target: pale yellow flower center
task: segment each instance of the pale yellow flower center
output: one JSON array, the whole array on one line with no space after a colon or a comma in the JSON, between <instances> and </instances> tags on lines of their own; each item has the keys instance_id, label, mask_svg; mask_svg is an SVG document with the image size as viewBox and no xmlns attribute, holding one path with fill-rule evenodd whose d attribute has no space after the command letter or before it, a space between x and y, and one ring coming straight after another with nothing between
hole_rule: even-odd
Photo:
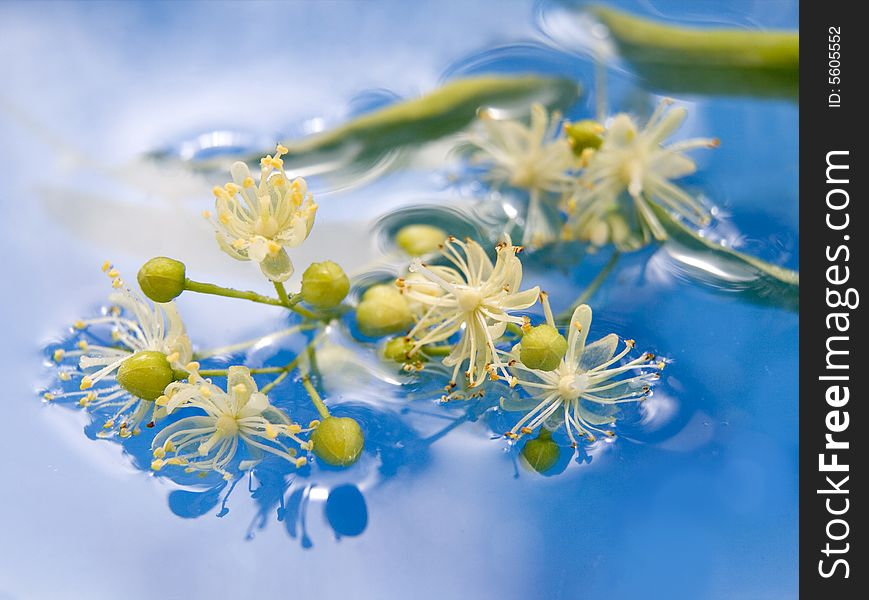
<instances>
[{"instance_id":1,"label":"pale yellow flower center","mask_svg":"<svg viewBox=\"0 0 869 600\"><path fill-rule=\"evenodd\" d=\"M221 415L216 422L216 429L222 435L228 437L236 435L238 431L238 424L235 418L227 415Z\"/></svg>"},{"instance_id":2,"label":"pale yellow flower center","mask_svg":"<svg viewBox=\"0 0 869 600\"><path fill-rule=\"evenodd\" d=\"M270 215L262 215L257 221L254 228L256 234L266 238L273 238L279 229L278 223L274 217Z\"/></svg>"},{"instance_id":3,"label":"pale yellow flower center","mask_svg":"<svg viewBox=\"0 0 869 600\"><path fill-rule=\"evenodd\" d=\"M584 374L576 375L571 374L561 377L558 383L558 392L561 397L566 400L575 400L588 388L589 382L588 376Z\"/></svg>"},{"instance_id":4,"label":"pale yellow flower center","mask_svg":"<svg viewBox=\"0 0 869 600\"><path fill-rule=\"evenodd\" d=\"M467 289L469 290L458 291L456 294L458 305L461 310L467 313L472 312L478 308L482 300L481 295L477 289Z\"/></svg>"}]
</instances>

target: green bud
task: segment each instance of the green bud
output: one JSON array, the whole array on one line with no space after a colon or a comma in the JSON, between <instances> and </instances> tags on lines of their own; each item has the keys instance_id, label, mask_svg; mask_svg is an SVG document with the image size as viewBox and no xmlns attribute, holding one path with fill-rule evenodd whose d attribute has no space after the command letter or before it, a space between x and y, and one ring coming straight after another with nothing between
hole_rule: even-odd
<instances>
[{"instance_id":1,"label":"green bud","mask_svg":"<svg viewBox=\"0 0 869 600\"><path fill-rule=\"evenodd\" d=\"M385 359L401 363L407 362L410 360L408 356L409 352L414 348L414 343L411 341L403 337L397 337L389 340L385 345L383 351L383 355Z\"/></svg>"},{"instance_id":2,"label":"green bud","mask_svg":"<svg viewBox=\"0 0 869 600\"><path fill-rule=\"evenodd\" d=\"M526 442L521 451L522 456L531 468L540 473L544 473L553 467L558 461L560 457L561 449L551 438L551 433L547 430L543 429L537 438L531 439Z\"/></svg>"},{"instance_id":3,"label":"green bud","mask_svg":"<svg viewBox=\"0 0 869 600\"><path fill-rule=\"evenodd\" d=\"M186 279L186 269L184 263L167 257L157 257L149 260L140 268L137 277L140 288L147 297L155 302L163 303L171 301L184 291Z\"/></svg>"},{"instance_id":4,"label":"green bud","mask_svg":"<svg viewBox=\"0 0 869 600\"><path fill-rule=\"evenodd\" d=\"M570 123L565 126L565 132L568 140L575 155L579 156L587 149L598 150L602 144L603 140L601 134L606 130L601 124L593 120L583 120L575 123Z\"/></svg>"},{"instance_id":5,"label":"green bud","mask_svg":"<svg viewBox=\"0 0 869 600\"><path fill-rule=\"evenodd\" d=\"M364 435L357 421L349 417L335 417L329 416L324 419L311 434L314 454L329 465L346 467L356 462L360 456L364 443Z\"/></svg>"},{"instance_id":6,"label":"green bud","mask_svg":"<svg viewBox=\"0 0 869 600\"><path fill-rule=\"evenodd\" d=\"M412 224L404 227L397 232L395 236L395 241L398 246L408 254L412 256L420 256L434 252L447 238L447 233L439 228L430 225L420 224Z\"/></svg>"},{"instance_id":7,"label":"green bud","mask_svg":"<svg viewBox=\"0 0 869 600\"><path fill-rule=\"evenodd\" d=\"M350 287L349 279L341 267L333 261L326 261L318 263L313 263L303 272L301 287L301 296L306 303L319 308L331 308L340 304L346 296Z\"/></svg>"},{"instance_id":8,"label":"green bud","mask_svg":"<svg viewBox=\"0 0 869 600\"><path fill-rule=\"evenodd\" d=\"M139 351L121 363L117 373L117 380L121 387L135 396L146 400L153 401L163 394L166 387L175 380L173 369L163 353L156 351Z\"/></svg>"},{"instance_id":9,"label":"green bud","mask_svg":"<svg viewBox=\"0 0 869 600\"><path fill-rule=\"evenodd\" d=\"M356 318L360 329L366 336L377 337L406 330L411 324L413 319L407 300L394 285L378 285L366 291L356 310Z\"/></svg>"},{"instance_id":10,"label":"green bud","mask_svg":"<svg viewBox=\"0 0 869 600\"><path fill-rule=\"evenodd\" d=\"M550 371L558 367L567 350L567 341L554 326L543 324L534 327L522 337L520 348L520 360L527 368Z\"/></svg>"}]
</instances>

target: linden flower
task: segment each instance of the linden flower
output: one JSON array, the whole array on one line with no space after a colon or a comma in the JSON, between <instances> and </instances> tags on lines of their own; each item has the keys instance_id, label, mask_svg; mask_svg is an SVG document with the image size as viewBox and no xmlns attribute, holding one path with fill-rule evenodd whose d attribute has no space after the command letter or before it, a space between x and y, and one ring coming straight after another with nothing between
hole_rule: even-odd
<instances>
[{"instance_id":1,"label":"linden flower","mask_svg":"<svg viewBox=\"0 0 869 600\"><path fill-rule=\"evenodd\" d=\"M628 114L617 114L603 135L603 142L598 150L586 150L583 158L586 164L575 193L566 205L571 218L567 226L581 238L600 247L610 241L623 248L632 249L649 242L651 236L658 240L666 239L666 232L649 204L656 203L697 226L707 225L711 216L701 203L670 181L692 173L697 169L695 163L682 153L692 149L718 147L718 139L694 138L663 146L663 142L678 129L686 117L688 111L683 107L671 108L672 100L663 100L642 130Z\"/></svg>"},{"instance_id":2,"label":"linden flower","mask_svg":"<svg viewBox=\"0 0 869 600\"><path fill-rule=\"evenodd\" d=\"M497 185L505 184L529 191L529 203L526 216L524 244L541 244L555 238L555 230L551 224L553 220L547 215L542 203L541 194L547 192L563 193L574 186L574 180L571 174L576 162L568 140L559 134L560 124L557 114L553 114L551 119L542 105L534 104L531 108L531 121L529 127L516 120L496 120L487 110L481 113L482 131L469 136L470 143L478 148L472 159L485 165L488 169L483 178Z\"/></svg>"},{"instance_id":3,"label":"linden flower","mask_svg":"<svg viewBox=\"0 0 869 600\"><path fill-rule=\"evenodd\" d=\"M511 387L518 384L532 395L528 398L501 399L502 409L528 412L505 436L514 440L535 430L542 425L553 431L563 425L574 447L580 438L586 435L591 442L595 439L592 431L614 436L612 430L600 428L615 422L615 406L624 402L639 402L649 393L651 386L660 376L649 367L659 370L665 366L663 362L653 363L655 356L649 353L623 364L622 360L635 345L634 340L626 340L624 349L616 355L619 338L614 333L589 344L585 343L593 314L588 305L581 305L574 312L569 326L567 351L559 366L551 371L529 369L519 361L517 347L509 354L513 358L509 364L515 375L509 379ZM551 311L547 310L547 319L552 326Z\"/></svg>"},{"instance_id":4,"label":"linden flower","mask_svg":"<svg viewBox=\"0 0 869 600\"><path fill-rule=\"evenodd\" d=\"M446 340L461 330L461 337L443 363L454 368L450 388L455 387L457 376L462 364L467 363L466 375L470 388L483 383L488 375L495 377L493 362L497 357L495 343L504 333L508 323L525 324L528 317L512 316L510 312L529 308L538 300L539 287L521 291L522 265L516 254L522 249L513 245L506 235L496 247L497 258L494 266L483 248L472 240L460 241L453 237L448 238L440 251L454 266L427 265L418 260L411 264L410 270L422 276L418 279L399 279L397 283L405 296L425 309L408 335L408 339L415 339L410 355L414 354L426 345Z\"/></svg>"},{"instance_id":5,"label":"linden flower","mask_svg":"<svg viewBox=\"0 0 869 600\"><path fill-rule=\"evenodd\" d=\"M209 212L204 213L215 225L217 240L222 250L237 260L258 262L264 274L272 281L283 282L293 274L293 265L285 249L300 246L308 236L313 226L317 207L304 179L298 177L289 183L283 172L281 156L288 151L284 146L278 146L275 156L267 156L262 159L260 181L256 184L247 165L236 161L231 168L233 182L214 188L216 217Z\"/></svg>"},{"instance_id":6,"label":"linden flower","mask_svg":"<svg viewBox=\"0 0 869 600\"><path fill-rule=\"evenodd\" d=\"M261 461L265 452L284 458L300 468L307 462L305 457L298 457L296 448L290 448L278 438L282 436L296 442L302 449L309 450L311 445L298 437L305 429L291 421L284 412L271 405L266 395L260 392L247 367L233 366L228 370L226 391L204 379L194 369L187 382L175 382L167 388L166 395L158 400L169 414L177 410L189 411L198 409L202 414L186 417L167 426L156 435L152 444L153 454L152 469L158 471L168 465L183 465L187 472L217 472L227 479L233 478L226 469L236 455L242 442L246 447L249 458L240 462L239 468L245 471Z\"/></svg>"},{"instance_id":7,"label":"linden flower","mask_svg":"<svg viewBox=\"0 0 869 600\"><path fill-rule=\"evenodd\" d=\"M81 339L73 351L58 349L53 354L54 361L61 364L70 359L76 361L79 368L60 370L61 381L80 376L80 391L57 394L48 393L44 396L50 400L68 397L78 398L79 405L91 411L113 411L103 427L109 431L119 422L119 433L123 437L138 433L140 424L149 418L148 427L163 414L154 401L174 378L174 370L182 370L192 357L192 347L179 314L173 303L153 303L126 287L116 271L107 262L102 268L113 280L112 284L115 290L109 297L112 307L105 316L75 322L74 327L95 336L93 327L110 326L113 345L94 343Z\"/></svg>"}]
</instances>

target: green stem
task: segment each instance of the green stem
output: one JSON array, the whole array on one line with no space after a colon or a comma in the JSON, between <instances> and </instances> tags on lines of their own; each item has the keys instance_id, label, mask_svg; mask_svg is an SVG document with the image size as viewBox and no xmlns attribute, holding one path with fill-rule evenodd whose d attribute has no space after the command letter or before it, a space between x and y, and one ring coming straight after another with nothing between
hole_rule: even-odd
<instances>
[{"instance_id":1,"label":"green stem","mask_svg":"<svg viewBox=\"0 0 869 600\"><path fill-rule=\"evenodd\" d=\"M301 380L314 405L322 419L326 419L330 416L329 412L325 404L316 389L312 383L308 374L304 374Z\"/></svg>"},{"instance_id":2,"label":"green stem","mask_svg":"<svg viewBox=\"0 0 869 600\"><path fill-rule=\"evenodd\" d=\"M284 284L281 282L274 281L273 284L280 300L283 306L309 319L319 319L318 315L303 307L297 306L301 299L300 293L289 296L286 291Z\"/></svg>"},{"instance_id":3,"label":"green stem","mask_svg":"<svg viewBox=\"0 0 869 600\"><path fill-rule=\"evenodd\" d=\"M284 307L297 313L308 319L318 319L316 314L302 307L296 306L298 301L291 301L286 292L282 283L274 282L275 287L278 292L279 298L273 298L251 291L237 290L213 284L194 281L186 278L184 289L193 292L247 300L267 305Z\"/></svg>"},{"instance_id":4,"label":"green stem","mask_svg":"<svg viewBox=\"0 0 869 600\"><path fill-rule=\"evenodd\" d=\"M588 286L576 299L569 308L559 314L556 320L560 322L569 321L575 309L579 306L588 302L601 286L612 271L621 255L620 250L614 250L609 260Z\"/></svg>"},{"instance_id":5,"label":"green stem","mask_svg":"<svg viewBox=\"0 0 869 600\"><path fill-rule=\"evenodd\" d=\"M281 373L272 381L261 388L260 392L267 395L271 390L283 381L299 364L302 355L300 352L292 361L285 366L281 368Z\"/></svg>"},{"instance_id":6,"label":"green stem","mask_svg":"<svg viewBox=\"0 0 869 600\"><path fill-rule=\"evenodd\" d=\"M186 279L184 289L188 291L225 297L244 299L255 302L275 306L285 306L281 300L265 296L252 291L242 291L213 284L194 281L190 279Z\"/></svg>"},{"instance_id":7,"label":"green stem","mask_svg":"<svg viewBox=\"0 0 869 600\"><path fill-rule=\"evenodd\" d=\"M273 285L282 304L283 305L288 307L290 305L290 301L283 282L273 281Z\"/></svg>"}]
</instances>

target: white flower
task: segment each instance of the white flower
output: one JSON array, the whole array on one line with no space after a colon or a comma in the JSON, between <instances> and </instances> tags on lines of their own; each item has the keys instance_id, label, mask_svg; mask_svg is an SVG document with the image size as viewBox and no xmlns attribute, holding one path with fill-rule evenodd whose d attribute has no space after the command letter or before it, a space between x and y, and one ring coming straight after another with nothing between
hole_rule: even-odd
<instances>
[{"instance_id":1,"label":"white flower","mask_svg":"<svg viewBox=\"0 0 869 600\"><path fill-rule=\"evenodd\" d=\"M696 164L682 153L691 149L717 147L718 139L697 138L676 142L667 146L661 144L681 126L687 114L685 107L670 108L671 100L663 100L641 130L628 114L617 114L603 135L603 143L597 151L587 150L583 158L587 163L579 180L576 192L566 205L570 216L569 227L582 239L601 246L610 241L623 248L634 248L650 242L649 234L657 240L666 239L666 232L648 204L653 202L698 226L706 225L711 217L702 204L671 181L696 171Z\"/></svg>"},{"instance_id":2,"label":"white flower","mask_svg":"<svg viewBox=\"0 0 869 600\"><path fill-rule=\"evenodd\" d=\"M479 149L471 158L476 162L482 163L488 170L482 178L498 186L503 184L527 190L529 194L529 203L525 225L524 244L542 244L554 238L556 230L551 224L552 220L541 205L541 194L548 192L563 193L574 186L572 171L576 165L576 159L567 139L559 135L560 123L557 116L553 115L551 122L545 108L538 103L531 106L531 121L529 127L516 120L496 120L487 110L481 113L481 131L470 134L468 141Z\"/></svg>"},{"instance_id":3,"label":"white flower","mask_svg":"<svg viewBox=\"0 0 869 600\"><path fill-rule=\"evenodd\" d=\"M278 146L275 156L267 156L261 160L261 172L259 184L255 184L247 164L236 161L231 168L233 182L214 188L216 215L205 213L215 226L217 240L222 250L237 260L252 260L258 262L264 274L272 281L283 282L293 274L293 265L285 249L300 246L310 234L317 208L303 178L297 178L289 182L282 170L283 162L279 157L288 151L285 147Z\"/></svg>"},{"instance_id":4,"label":"white flower","mask_svg":"<svg viewBox=\"0 0 869 600\"><path fill-rule=\"evenodd\" d=\"M510 379L511 386L518 384L532 396L525 398L501 399L504 410L520 410L528 412L506 435L512 439L531 433L542 425L553 431L564 424L569 439L575 446L578 438L585 436L594 441L593 431L613 436L612 430L600 428L615 421L616 406L621 403L642 401L659 375L654 371L663 368L664 362L653 363L655 357L647 353L622 365L622 360L635 345L634 340L626 340L624 349L616 355L619 338L614 334L610 334L593 343L586 343L593 312L588 305L581 305L574 311L569 327L567 352L560 365L551 371L529 369L519 361L517 347L511 353L510 367L515 373Z\"/></svg>"},{"instance_id":5,"label":"white flower","mask_svg":"<svg viewBox=\"0 0 869 600\"><path fill-rule=\"evenodd\" d=\"M196 371L192 372L187 382L175 382L167 388L165 397L158 400L170 414L177 410L197 411L201 414L183 418L167 426L156 435L152 443L153 453L152 469L159 470L168 465L180 465L185 467L187 472L216 472L230 480L231 474L226 470L237 454L241 444L246 446L249 458L239 463L239 468L245 471L262 460L265 452L281 457L300 467L306 463L306 458L297 456L297 449L289 447L278 438L282 436L296 442L302 449L309 449L309 444L298 437L305 429L291 421L284 412L271 405L266 395L260 392L247 367L234 366L229 368L227 376L227 391L200 377Z\"/></svg>"},{"instance_id":6,"label":"white flower","mask_svg":"<svg viewBox=\"0 0 869 600\"><path fill-rule=\"evenodd\" d=\"M521 291L522 265L516 255L522 248L513 246L508 236L503 239L496 247L497 258L494 266L482 247L473 240L460 241L453 237L446 239L441 252L454 266L427 265L418 260L412 263L410 270L419 274L422 278L398 280L399 288L408 299L419 304L424 311L407 337L416 339L412 355L423 346L446 340L461 330L461 337L443 363L454 368L450 388L455 387L457 375L462 364L467 361L466 375L471 387L481 384L494 373L493 361L497 358L495 343L504 333L508 323L525 324L528 317L513 316L509 312L527 309L538 300L539 287Z\"/></svg>"},{"instance_id":7,"label":"white flower","mask_svg":"<svg viewBox=\"0 0 869 600\"><path fill-rule=\"evenodd\" d=\"M103 317L76 321L73 328L87 333L90 339L82 338L72 351L60 349L53 352L54 361L62 364L71 359L77 362L78 368L64 369L59 372L62 380L67 380L71 377L80 377L80 391L46 395L48 399L77 398L79 405L93 411L111 411L104 428L111 431L117 422L122 437L138 433L140 424L150 415L149 427L162 415L152 398L146 399L138 397L122 387L117 379L118 371L126 360L138 353L148 351L162 353L172 369L183 370L192 358L192 346L174 303L153 303L126 287L116 271L107 263L102 267L113 280L114 291L108 298L113 305ZM109 327L111 342L100 337L99 327Z\"/></svg>"}]
</instances>

